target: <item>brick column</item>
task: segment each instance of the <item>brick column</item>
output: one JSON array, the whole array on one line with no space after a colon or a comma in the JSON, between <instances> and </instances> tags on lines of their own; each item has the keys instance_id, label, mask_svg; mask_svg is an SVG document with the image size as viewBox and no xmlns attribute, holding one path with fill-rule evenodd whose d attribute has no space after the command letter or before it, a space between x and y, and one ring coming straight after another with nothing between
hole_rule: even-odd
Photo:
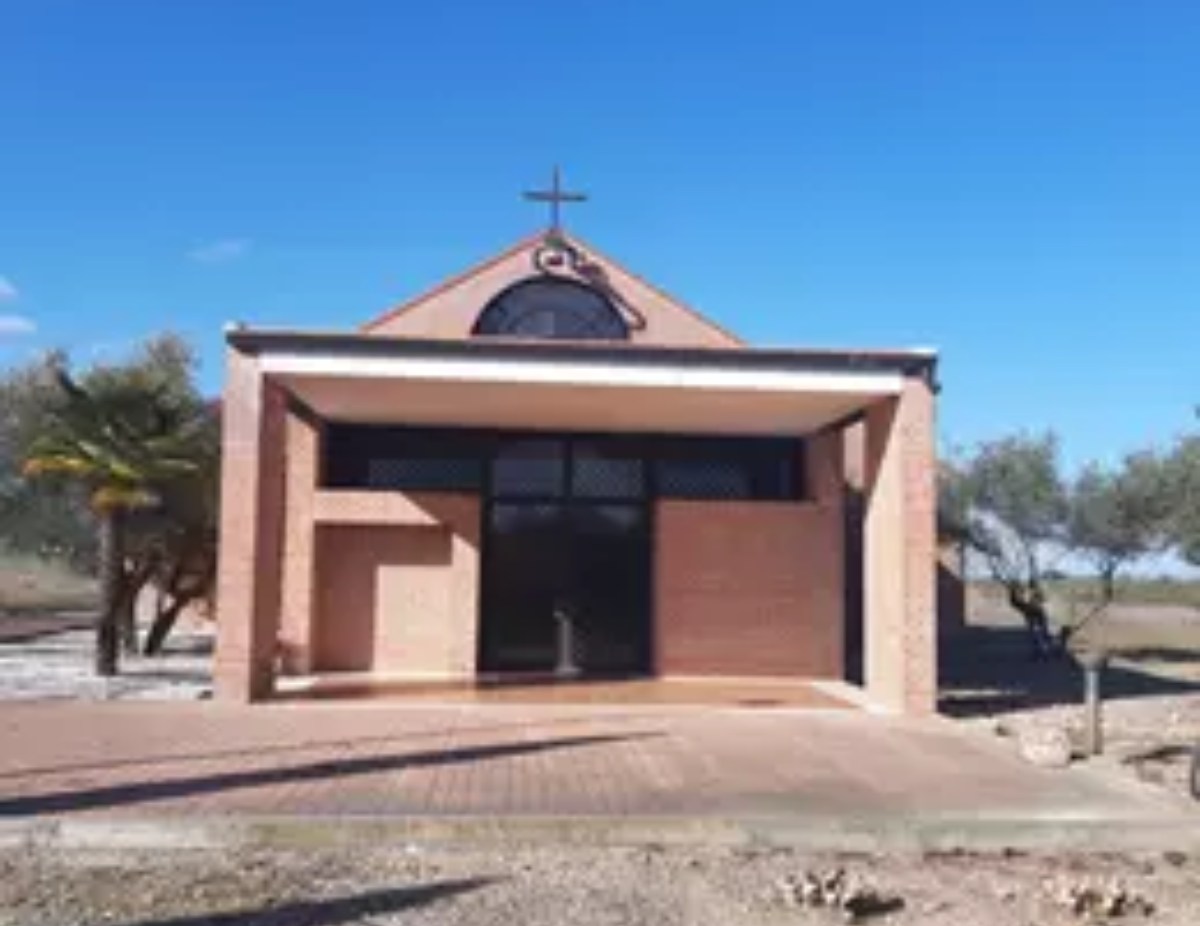
<instances>
[{"instance_id":1,"label":"brick column","mask_svg":"<svg viewBox=\"0 0 1200 926\"><path fill-rule=\"evenodd\" d=\"M809 438L807 455L808 469L807 477L810 497L813 501L841 507L845 488L847 462L844 447L844 430L839 428L820 432Z\"/></svg>"},{"instance_id":2,"label":"brick column","mask_svg":"<svg viewBox=\"0 0 1200 926\"><path fill-rule=\"evenodd\" d=\"M865 677L867 693L876 703L903 713L920 714L933 712L936 704L936 571L934 401L931 389L922 378L908 378L899 397L880 402L867 411L866 432L864 556L865 589Z\"/></svg>"},{"instance_id":3,"label":"brick column","mask_svg":"<svg viewBox=\"0 0 1200 926\"><path fill-rule=\"evenodd\" d=\"M228 347L226 384L222 410L222 457L219 568L217 592L217 644L213 668L217 698L245 702L268 696L272 690L279 615L284 498L284 398L282 392L264 379L256 358Z\"/></svg>"},{"instance_id":4,"label":"brick column","mask_svg":"<svg viewBox=\"0 0 1200 926\"><path fill-rule=\"evenodd\" d=\"M283 581L280 626L280 649L283 672L303 674L313 670L314 627L315 527L314 511L323 440L323 423L305 410L290 408L286 417L286 511L283 547Z\"/></svg>"}]
</instances>

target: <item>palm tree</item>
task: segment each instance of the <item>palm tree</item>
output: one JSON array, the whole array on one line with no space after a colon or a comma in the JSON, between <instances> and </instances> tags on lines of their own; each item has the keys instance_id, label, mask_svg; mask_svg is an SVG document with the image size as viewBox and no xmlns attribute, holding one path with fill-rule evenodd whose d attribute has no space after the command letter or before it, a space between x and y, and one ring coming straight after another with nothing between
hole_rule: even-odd
<instances>
[{"instance_id":1,"label":"palm tree","mask_svg":"<svg viewBox=\"0 0 1200 926\"><path fill-rule=\"evenodd\" d=\"M180 402L168 383L146 375L89 376L86 387L75 381L60 362L53 366L53 374L61 390L61 402L46 416L44 428L32 443L23 468L27 477L57 477L83 485L98 526L98 567L102 604L97 623L96 672L103 677L117 674L121 614L133 606L126 599L130 585L125 574L125 544L128 519L132 513L157 507L163 490L175 480L187 478L197 470L192 452L195 424L186 403Z\"/></svg>"}]
</instances>

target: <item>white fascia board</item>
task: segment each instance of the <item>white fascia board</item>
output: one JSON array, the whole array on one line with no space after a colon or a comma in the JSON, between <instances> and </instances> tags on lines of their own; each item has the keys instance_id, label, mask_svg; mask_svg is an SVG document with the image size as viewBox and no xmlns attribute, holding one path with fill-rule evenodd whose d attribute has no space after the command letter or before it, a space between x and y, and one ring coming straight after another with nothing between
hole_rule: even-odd
<instances>
[{"instance_id":1,"label":"white fascia board","mask_svg":"<svg viewBox=\"0 0 1200 926\"><path fill-rule=\"evenodd\" d=\"M900 373L880 372L765 370L719 366L669 366L657 364L615 363L601 361L459 358L350 357L331 354L267 352L259 356L263 373L284 377L328 377L492 384L538 384L564 386L631 387L870 395L891 395L901 393L904 379Z\"/></svg>"}]
</instances>

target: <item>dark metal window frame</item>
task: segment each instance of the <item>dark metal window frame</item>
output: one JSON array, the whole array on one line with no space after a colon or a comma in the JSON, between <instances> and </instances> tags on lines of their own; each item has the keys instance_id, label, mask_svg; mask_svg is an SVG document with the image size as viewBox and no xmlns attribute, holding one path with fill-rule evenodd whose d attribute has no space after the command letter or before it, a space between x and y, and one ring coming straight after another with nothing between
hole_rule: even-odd
<instances>
[{"instance_id":1,"label":"dark metal window frame","mask_svg":"<svg viewBox=\"0 0 1200 926\"><path fill-rule=\"evenodd\" d=\"M321 467L322 488L384 491L474 493L503 500L623 504L668 499L723 502L800 502L810 500L807 449L805 439L718 435L660 435L585 431L513 430L366 424L331 423L327 427ZM451 487L434 482L389 486L367 484L363 443L349 460L338 455L347 451L334 447L335 442L349 438L351 446L372 431L380 435L383 442L404 440L405 435L418 440L446 440L452 448L456 443L468 453L460 459L477 460L477 478ZM763 458L783 465L791 458L791 477L781 491L754 491L744 495L725 495L700 492L663 492L661 467L671 460L705 460L704 449L717 452L708 459L726 457L735 463L761 453ZM497 492L493 482L493 463L500 445L523 440L548 440L560 442L563 448L564 485L562 493ZM644 491L641 496L575 493L574 478L575 445L590 442L630 445L642 467ZM696 456L679 452L688 448L697 448ZM358 478L347 476L357 468Z\"/></svg>"},{"instance_id":2,"label":"dark metal window frame","mask_svg":"<svg viewBox=\"0 0 1200 926\"><path fill-rule=\"evenodd\" d=\"M643 454L637 457L643 471L643 492L637 495L617 495L578 493L575 486L574 471L577 444L592 441L630 442L636 444L636 440L623 435L526 431L492 431L493 448L508 442L543 440L556 441L562 445L563 477L563 490L559 493L524 493L500 490L495 484L494 455L484 462L486 485L489 500L504 502L517 502L603 505L608 504L647 504L655 499L652 466Z\"/></svg>"},{"instance_id":3,"label":"dark metal window frame","mask_svg":"<svg viewBox=\"0 0 1200 926\"><path fill-rule=\"evenodd\" d=\"M471 331L472 337L522 337L543 340L578 340L620 342L630 338L629 324L615 304L605 293L581 281L565 277L542 275L523 279L507 287L492 298L479 313ZM524 291L548 287L560 289L564 296L563 317L576 319L581 323L573 330L550 334L522 329L522 321L536 310L531 306L522 307L515 303ZM585 312L593 313L591 318L585 318Z\"/></svg>"},{"instance_id":4,"label":"dark metal window frame","mask_svg":"<svg viewBox=\"0 0 1200 926\"><path fill-rule=\"evenodd\" d=\"M492 595L494 546L492 528L495 506L556 505L565 509L610 506L634 508L641 512L640 541L649 583L646 587L644 639L640 639L648 671L654 672L659 658L654 631L656 617L653 584L657 523L657 502L665 498L690 499L718 505L729 502L800 501L808 498L807 446L803 438L763 438L714 435L668 436L636 433L582 432L335 424L328 424L321 468L321 483L329 487L334 453L331 444L338 436L359 428L359 436L372 430L398 443L406 436L443 439L462 448L474 448L479 478L475 486L459 489L414 485L392 491L469 492L480 496L480 584L476 615L477 635L475 661L478 670L487 663L485 622ZM695 496L663 495L659 482L663 447L675 449L714 447L727 449L740 443L791 455L793 465L790 497L734 498L699 494ZM549 494L517 493L496 491L493 462L500 444L522 440L553 440L561 446L564 472L561 492ZM642 494L638 495L577 494L574 463L578 445L590 441L628 447L642 469ZM346 485L343 479L340 488L363 487ZM360 464L359 473L366 472L366 466Z\"/></svg>"},{"instance_id":5,"label":"dark metal window frame","mask_svg":"<svg viewBox=\"0 0 1200 926\"><path fill-rule=\"evenodd\" d=\"M638 643L643 648L647 672L653 672L658 659L655 635L655 602L653 588L655 562L656 510L652 467L642 454L639 458L643 471L643 493L639 496L626 496L576 495L574 473L576 444L588 440L610 440L616 443L628 442L636 448L644 435L526 430L486 430L490 452L484 463L480 510L481 542L476 626L476 669L482 672L492 659L486 649L491 637L485 625L494 600L496 575L493 563L496 540L492 531L496 507L541 506L557 506L570 520L571 510L593 507L619 506L638 510L641 518L640 540L647 579L645 590L643 638ZM516 493L499 490L494 483L496 451L501 444L540 440L556 441L561 447L563 472L562 492L549 494Z\"/></svg>"},{"instance_id":6,"label":"dark metal window frame","mask_svg":"<svg viewBox=\"0 0 1200 926\"><path fill-rule=\"evenodd\" d=\"M478 492L485 483L489 460L490 437L484 432L460 428L434 428L373 424L330 423L326 425L320 480L322 487L334 489L363 489L375 491L446 492ZM458 451L451 456L474 465L474 478L447 486L446 481L433 480L426 482L414 481L403 486L373 485L369 477L369 468L373 458L380 459L388 455L395 459L404 459L404 441L412 441L418 452L409 454L408 459L428 458L421 451L433 450L433 441L444 441L448 451Z\"/></svg>"}]
</instances>

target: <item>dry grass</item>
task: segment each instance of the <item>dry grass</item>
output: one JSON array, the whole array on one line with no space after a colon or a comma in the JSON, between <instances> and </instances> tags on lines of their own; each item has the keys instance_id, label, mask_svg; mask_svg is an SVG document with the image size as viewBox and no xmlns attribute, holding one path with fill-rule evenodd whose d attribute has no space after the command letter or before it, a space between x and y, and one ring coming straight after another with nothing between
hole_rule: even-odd
<instances>
[{"instance_id":1,"label":"dry grass","mask_svg":"<svg viewBox=\"0 0 1200 926\"><path fill-rule=\"evenodd\" d=\"M1123 605L1136 606L1180 606L1200 611L1200 578L1160 576L1119 579L1117 583L1116 600ZM1063 578L1048 582L1051 598L1081 607L1097 603L1099 591L1095 580L1083 578ZM1004 601L1004 592L999 584L990 580L977 580L970 583L972 593L997 602Z\"/></svg>"},{"instance_id":2,"label":"dry grass","mask_svg":"<svg viewBox=\"0 0 1200 926\"><path fill-rule=\"evenodd\" d=\"M1094 642L1100 649L1142 662L1152 662L1172 659L1173 655L1180 657L1190 655L1195 661L1200 662L1200 619L1189 620L1164 618L1152 619L1139 618L1136 613L1120 612L1102 616L1084 632L1088 642Z\"/></svg>"},{"instance_id":3,"label":"dry grass","mask_svg":"<svg viewBox=\"0 0 1200 926\"><path fill-rule=\"evenodd\" d=\"M1154 579L1129 581L1122 586L1114 603L1088 620L1077 642L1097 645L1110 652L1124 654L1134 659L1175 654L1190 654L1200 663L1200 581ZM1007 604L997 585L989 582L973 582L969 594L970 624L981 627L1020 627L1020 618ZM1062 625L1075 625L1094 610L1093 590L1080 580L1069 580L1053 584L1049 611L1055 622Z\"/></svg>"},{"instance_id":4,"label":"dry grass","mask_svg":"<svg viewBox=\"0 0 1200 926\"><path fill-rule=\"evenodd\" d=\"M61 563L34 556L0 552L0 612L17 612L91 609L97 605L97 587L93 579L73 571Z\"/></svg>"}]
</instances>

